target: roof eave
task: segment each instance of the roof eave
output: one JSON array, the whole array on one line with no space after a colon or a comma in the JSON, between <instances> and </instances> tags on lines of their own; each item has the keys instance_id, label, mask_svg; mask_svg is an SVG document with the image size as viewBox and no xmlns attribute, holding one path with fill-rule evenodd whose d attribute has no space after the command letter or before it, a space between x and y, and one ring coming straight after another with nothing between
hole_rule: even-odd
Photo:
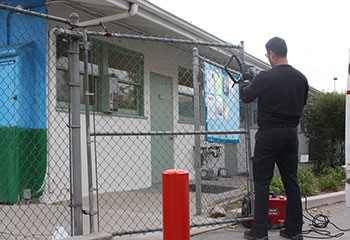
<instances>
[{"instance_id":1,"label":"roof eave","mask_svg":"<svg viewBox=\"0 0 350 240\"><path fill-rule=\"evenodd\" d=\"M101 0L97 2L93 0L94 4L111 4L121 9L126 11L130 9L131 4L135 3L139 5L138 13L137 14L138 16L148 20L165 28L188 39L211 42L222 43L227 43L227 42L213 35L178 17L169 12L162 9L156 5L146 0ZM248 53L245 53L246 55L245 59L247 64L254 65L262 70L270 68L270 65ZM92 2L89 0L74 0L80 2ZM224 50L229 56L232 51Z\"/></svg>"}]
</instances>

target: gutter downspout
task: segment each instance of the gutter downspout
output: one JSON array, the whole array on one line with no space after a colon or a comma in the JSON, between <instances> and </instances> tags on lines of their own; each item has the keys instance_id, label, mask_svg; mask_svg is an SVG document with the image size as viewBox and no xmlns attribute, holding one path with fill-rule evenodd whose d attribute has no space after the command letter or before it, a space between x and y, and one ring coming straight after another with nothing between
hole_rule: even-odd
<instances>
[{"instance_id":1,"label":"gutter downspout","mask_svg":"<svg viewBox=\"0 0 350 240\"><path fill-rule=\"evenodd\" d=\"M138 4L134 3L133 3L130 8L129 10L124 13L117 14L109 16L91 20L83 22L82 22L77 26L81 27L94 26L98 26L102 23L104 23L108 22L125 18L129 17L134 16L138 13Z\"/></svg>"}]
</instances>

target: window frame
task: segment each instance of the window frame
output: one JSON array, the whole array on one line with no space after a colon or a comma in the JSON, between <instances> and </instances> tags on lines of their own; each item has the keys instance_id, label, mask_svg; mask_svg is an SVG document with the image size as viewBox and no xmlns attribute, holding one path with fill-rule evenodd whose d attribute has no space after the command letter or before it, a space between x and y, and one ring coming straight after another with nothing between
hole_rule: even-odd
<instances>
[{"instance_id":1,"label":"window frame","mask_svg":"<svg viewBox=\"0 0 350 240\"><path fill-rule=\"evenodd\" d=\"M194 124L194 109L192 109L193 115L193 117L184 116L179 113L181 113L180 108L180 98L181 96L190 97L192 98L192 106L194 106L194 99L193 78L193 72L191 69L180 66L179 65L177 70L178 76L178 108L179 122L182 123L190 124ZM200 107L200 123L203 125L205 121L205 116L204 95L204 84L202 76L199 76L200 81L199 82L199 87ZM185 71L187 72L192 76L190 77L192 81L190 85L193 85L191 86L187 86L180 84L180 71ZM181 90L181 85L183 89L187 88L190 90L182 91Z\"/></svg>"},{"instance_id":2,"label":"window frame","mask_svg":"<svg viewBox=\"0 0 350 240\"><path fill-rule=\"evenodd\" d=\"M90 108L95 111L103 114L121 116L144 117L144 54L117 45L113 43L108 42L95 38L91 38L90 41L97 49L97 54L92 51L89 53L89 57L92 54L97 55L98 59L94 59L93 63L89 62L89 83L93 86L94 98L93 104L90 104ZM134 82L121 79L118 78L117 83L129 85L136 89L136 110L120 108L116 111L110 110L110 77L117 77L112 72L121 71L129 72L127 69L123 70L110 67L108 63L108 48L116 49L118 53L120 53L128 57L137 58L138 68L137 74L139 75L138 82ZM69 107L69 102L58 100L59 83L57 71L68 71L68 54L64 53L60 53L60 57L58 54L59 48L58 44L60 44L64 41L62 38L61 43L57 42L61 40L56 36L56 107L59 109L65 109ZM62 67L58 62L60 58L66 58L64 64L62 64L67 66ZM84 75L83 68L83 63L80 59L80 75ZM85 110L85 104L81 102L81 110ZM81 86L83 90L83 84ZM68 79L66 81L68 84Z\"/></svg>"},{"instance_id":3,"label":"window frame","mask_svg":"<svg viewBox=\"0 0 350 240\"><path fill-rule=\"evenodd\" d=\"M58 57L57 59L56 57L56 104L57 108L68 108L69 106L69 102L67 101L58 100L58 81L59 81L57 77L58 75L57 71L63 71L67 73L67 77L69 78L68 62L68 57L62 57L59 59L64 59L64 63L59 66L58 65L57 61L59 61ZM93 90L96 98L96 82L94 81L98 81L98 74L93 70L98 66L93 66L92 71L91 73L91 64L89 63L88 75L89 81L90 86L94 86ZM83 78L80 82L80 97L83 97L83 99L80 99L80 108L81 110L85 110L84 86ZM84 72L83 63L82 61L79 61L79 76L84 76ZM92 110L95 106L96 108L96 99L94 102L90 97L90 109ZM69 100L69 92L67 96ZM67 82L68 84L68 80L67 78ZM89 89L90 91L91 93L91 89ZM93 103L92 105L91 103L92 101ZM68 90L69 91L69 86L68 88Z\"/></svg>"},{"instance_id":4,"label":"window frame","mask_svg":"<svg viewBox=\"0 0 350 240\"><path fill-rule=\"evenodd\" d=\"M138 65L139 81L137 82L130 81L119 79L117 74L113 73L119 71L126 71L119 69L113 68L108 64L107 70L107 74L108 78L112 77L117 79L118 84L120 83L129 85L139 89L135 91L139 94L136 94L136 110L123 108L120 108L116 111L110 110L106 112L116 115L144 116L144 56L143 54L130 49L127 49L111 43L103 41L99 41L102 42L103 49L110 49L111 46L114 49L118 49L118 53L124 54L125 56L129 56L133 58L136 56L139 58ZM109 88L110 86L110 78L108 81ZM107 95L109 98L110 91ZM105 58L109 60L108 56Z\"/></svg>"}]
</instances>

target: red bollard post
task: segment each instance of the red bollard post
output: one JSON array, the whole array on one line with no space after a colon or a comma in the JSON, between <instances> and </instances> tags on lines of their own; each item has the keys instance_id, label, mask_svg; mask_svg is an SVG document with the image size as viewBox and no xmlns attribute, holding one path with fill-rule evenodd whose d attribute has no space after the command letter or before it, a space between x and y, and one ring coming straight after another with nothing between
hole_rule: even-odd
<instances>
[{"instance_id":1,"label":"red bollard post","mask_svg":"<svg viewBox=\"0 0 350 240\"><path fill-rule=\"evenodd\" d=\"M163 207L163 240L190 240L189 212L189 175L187 171L176 169L171 169L163 172L162 175L162 185Z\"/></svg>"}]
</instances>

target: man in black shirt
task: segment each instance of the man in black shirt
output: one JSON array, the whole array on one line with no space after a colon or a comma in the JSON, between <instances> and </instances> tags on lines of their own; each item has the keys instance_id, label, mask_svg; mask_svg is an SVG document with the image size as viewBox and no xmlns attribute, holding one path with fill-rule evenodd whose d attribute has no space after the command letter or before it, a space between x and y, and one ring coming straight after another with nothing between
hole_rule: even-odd
<instances>
[{"instance_id":1,"label":"man in black shirt","mask_svg":"<svg viewBox=\"0 0 350 240\"><path fill-rule=\"evenodd\" d=\"M240 85L240 97L243 102L248 103L258 98L258 124L259 128L255 137L256 141L253 159L253 175L255 194L254 227L250 230L244 233L245 238L251 240L268 240L268 220L269 188L273 175L275 163L278 166L286 192L287 198L287 205L285 223L287 227L279 232L281 236L289 239L302 240L303 238L301 234L303 222L300 190L297 179L298 153L298 140L297 129L304 106L306 104L309 88L306 77L300 72L288 64L287 55L287 47L285 41L280 38L276 37L271 39L266 43L267 57L272 67L271 69L259 73L251 82L246 81Z\"/></svg>"}]
</instances>

